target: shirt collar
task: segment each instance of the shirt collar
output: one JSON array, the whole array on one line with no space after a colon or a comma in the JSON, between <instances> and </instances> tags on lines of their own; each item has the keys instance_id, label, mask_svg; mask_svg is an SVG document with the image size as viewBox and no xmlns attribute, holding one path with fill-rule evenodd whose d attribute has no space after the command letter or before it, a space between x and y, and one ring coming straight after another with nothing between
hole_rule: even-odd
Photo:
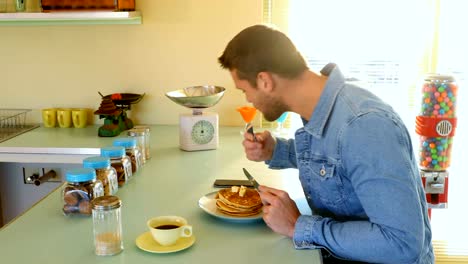
<instances>
[{"instance_id":1,"label":"shirt collar","mask_svg":"<svg viewBox=\"0 0 468 264\"><path fill-rule=\"evenodd\" d=\"M323 134L324 129L326 125L336 100L337 96L340 91L344 86L345 80L344 76L337 66L330 70L330 63L324 67L322 71L327 70L329 71L329 76L321 95L319 101L316 106L308 122L303 119L304 126L304 130L317 138L321 138Z\"/></svg>"}]
</instances>

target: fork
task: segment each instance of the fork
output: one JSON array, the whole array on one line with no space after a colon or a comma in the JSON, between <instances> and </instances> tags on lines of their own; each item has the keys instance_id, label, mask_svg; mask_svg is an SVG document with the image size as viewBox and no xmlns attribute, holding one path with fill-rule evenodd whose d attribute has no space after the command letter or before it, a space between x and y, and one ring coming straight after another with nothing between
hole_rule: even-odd
<instances>
[{"instance_id":1,"label":"fork","mask_svg":"<svg viewBox=\"0 0 468 264\"><path fill-rule=\"evenodd\" d=\"M253 135L253 138L256 143L257 139L254 132L253 127L253 125L249 122L250 123L246 123L245 129L247 133L249 133Z\"/></svg>"}]
</instances>

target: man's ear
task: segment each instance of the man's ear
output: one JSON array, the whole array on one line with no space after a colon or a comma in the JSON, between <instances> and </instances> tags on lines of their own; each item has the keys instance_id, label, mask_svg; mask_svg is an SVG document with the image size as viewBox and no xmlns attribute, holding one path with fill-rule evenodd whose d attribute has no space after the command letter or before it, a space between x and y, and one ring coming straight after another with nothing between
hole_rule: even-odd
<instances>
[{"instance_id":1,"label":"man's ear","mask_svg":"<svg viewBox=\"0 0 468 264\"><path fill-rule=\"evenodd\" d=\"M257 88L262 90L265 92L270 92L273 90L274 86L274 81L271 74L268 72L259 72L257 75Z\"/></svg>"}]
</instances>

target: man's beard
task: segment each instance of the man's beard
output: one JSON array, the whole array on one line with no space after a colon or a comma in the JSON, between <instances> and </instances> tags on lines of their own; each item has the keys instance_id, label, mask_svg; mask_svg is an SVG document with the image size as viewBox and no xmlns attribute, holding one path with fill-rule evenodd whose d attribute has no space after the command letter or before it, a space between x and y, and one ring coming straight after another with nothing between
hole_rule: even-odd
<instances>
[{"instance_id":1,"label":"man's beard","mask_svg":"<svg viewBox=\"0 0 468 264\"><path fill-rule=\"evenodd\" d=\"M270 122L274 121L280 117L283 113L289 111L287 105L280 101L276 99L269 97L265 97L265 102L262 113L265 119Z\"/></svg>"}]
</instances>

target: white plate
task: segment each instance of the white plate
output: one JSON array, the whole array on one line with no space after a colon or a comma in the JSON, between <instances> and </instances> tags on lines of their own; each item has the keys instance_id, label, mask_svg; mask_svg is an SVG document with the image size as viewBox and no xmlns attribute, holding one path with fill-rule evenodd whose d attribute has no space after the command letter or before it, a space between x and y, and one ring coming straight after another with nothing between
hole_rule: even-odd
<instances>
[{"instance_id":1,"label":"white plate","mask_svg":"<svg viewBox=\"0 0 468 264\"><path fill-rule=\"evenodd\" d=\"M195 236L193 235L189 237L183 237L179 238L176 244L168 246L163 246L156 242L153 238L150 231L149 231L139 235L135 242L137 246L141 249L148 252L155 253L170 253L180 251L190 247L194 244L195 240Z\"/></svg>"},{"instance_id":2,"label":"white plate","mask_svg":"<svg viewBox=\"0 0 468 264\"><path fill-rule=\"evenodd\" d=\"M263 212L260 212L259 214L251 216L246 216L244 217L227 215L220 212L216 206L216 198L217 191L211 193L209 193L199 199L198 205L202 209L207 213L215 217L228 221L233 222L244 223L253 222L257 221L262 220Z\"/></svg>"}]
</instances>

